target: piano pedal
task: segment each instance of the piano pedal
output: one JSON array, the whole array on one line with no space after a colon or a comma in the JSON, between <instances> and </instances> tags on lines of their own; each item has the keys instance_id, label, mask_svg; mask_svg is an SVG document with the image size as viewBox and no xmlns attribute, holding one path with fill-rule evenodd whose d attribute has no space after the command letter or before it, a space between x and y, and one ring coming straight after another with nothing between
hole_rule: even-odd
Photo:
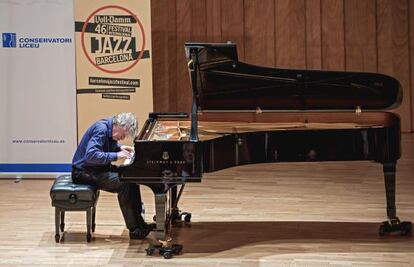
<instances>
[{"instance_id":1,"label":"piano pedal","mask_svg":"<svg viewBox=\"0 0 414 267\"><path fill-rule=\"evenodd\" d=\"M183 212L179 214L178 217L174 218L172 221L172 225L174 225L176 226L184 224L186 226L191 226L191 213L185 212Z\"/></svg>"},{"instance_id":2,"label":"piano pedal","mask_svg":"<svg viewBox=\"0 0 414 267\"><path fill-rule=\"evenodd\" d=\"M380 225L379 230L379 236L383 236L388 233L399 232L402 236L406 236L411 234L412 230L412 226L411 222L407 221L401 222L398 218L394 218L387 221L385 221Z\"/></svg>"},{"instance_id":3,"label":"piano pedal","mask_svg":"<svg viewBox=\"0 0 414 267\"><path fill-rule=\"evenodd\" d=\"M172 211L171 216L171 223L174 225L176 225L184 222L185 225L189 226L191 222L191 220L192 214L189 212L183 212L177 209L176 209Z\"/></svg>"}]
</instances>

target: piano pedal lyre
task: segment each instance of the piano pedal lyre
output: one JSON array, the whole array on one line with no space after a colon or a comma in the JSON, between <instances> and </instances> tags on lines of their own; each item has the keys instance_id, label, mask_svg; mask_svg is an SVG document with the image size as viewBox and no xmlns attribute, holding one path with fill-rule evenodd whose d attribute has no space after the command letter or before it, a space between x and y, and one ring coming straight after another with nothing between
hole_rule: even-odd
<instances>
[{"instance_id":1,"label":"piano pedal lyre","mask_svg":"<svg viewBox=\"0 0 414 267\"><path fill-rule=\"evenodd\" d=\"M170 220L172 225L176 225L183 222L188 226L190 225L191 219L192 214L189 212L184 212L178 209L178 203L181 197L183 191L185 187L185 182L183 185L182 183L180 190L177 195L177 188L175 187L170 190L171 209L170 210Z\"/></svg>"},{"instance_id":2,"label":"piano pedal lyre","mask_svg":"<svg viewBox=\"0 0 414 267\"><path fill-rule=\"evenodd\" d=\"M408 221L406 221L400 222L399 218L395 216L395 218L390 219L387 221L382 222L382 223L379 228L379 236L383 236L388 233L399 232L401 235L406 236L411 234L412 230L412 223Z\"/></svg>"}]
</instances>

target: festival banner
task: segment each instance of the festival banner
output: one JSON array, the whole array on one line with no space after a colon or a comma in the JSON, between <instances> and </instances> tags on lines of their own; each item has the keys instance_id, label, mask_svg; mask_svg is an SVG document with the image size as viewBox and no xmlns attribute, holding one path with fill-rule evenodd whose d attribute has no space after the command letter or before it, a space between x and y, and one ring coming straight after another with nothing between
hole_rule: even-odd
<instances>
[{"instance_id":1,"label":"festival banner","mask_svg":"<svg viewBox=\"0 0 414 267\"><path fill-rule=\"evenodd\" d=\"M71 160L76 147L76 96L74 91L75 85L75 55L73 21L73 2L62 0L0 1L0 123L1 127L0 134L0 177L48 177L71 171Z\"/></svg>"},{"instance_id":2,"label":"festival banner","mask_svg":"<svg viewBox=\"0 0 414 267\"><path fill-rule=\"evenodd\" d=\"M89 126L99 119L112 116L121 112L132 112L137 116L140 128L153 109L152 88L152 78L150 0L125 0L121 1L107 0L75 0L76 62L77 95L78 141Z\"/></svg>"}]
</instances>

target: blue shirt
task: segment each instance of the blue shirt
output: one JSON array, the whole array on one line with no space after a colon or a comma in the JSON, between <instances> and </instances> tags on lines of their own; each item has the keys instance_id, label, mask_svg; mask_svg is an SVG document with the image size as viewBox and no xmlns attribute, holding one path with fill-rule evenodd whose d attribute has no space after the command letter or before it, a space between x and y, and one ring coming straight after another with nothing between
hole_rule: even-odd
<instances>
[{"instance_id":1,"label":"blue shirt","mask_svg":"<svg viewBox=\"0 0 414 267\"><path fill-rule=\"evenodd\" d=\"M112 127L113 125L112 118L106 118L108 119L103 119L96 122L86 131L80 142L72 160L72 166L78 169L82 170L88 167L98 167L109 166L111 162L117 160L117 151L120 151L120 145L112 137Z\"/></svg>"}]
</instances>

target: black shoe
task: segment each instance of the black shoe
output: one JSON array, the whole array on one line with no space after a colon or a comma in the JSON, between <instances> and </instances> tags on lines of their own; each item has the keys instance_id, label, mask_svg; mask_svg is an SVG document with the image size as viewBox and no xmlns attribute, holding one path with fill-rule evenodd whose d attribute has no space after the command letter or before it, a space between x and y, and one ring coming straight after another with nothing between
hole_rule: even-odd
<instances>
[{"instance_id":1,"label":"black shoe","mask_svg":"<svg viewBox=\"0 0 414 267\"><path fill-rule=\"evenodd\" d=\"M130 239L137 239L141 240L146 238L146 236L152 231L148 228L147 227L143 228L137 228L133 231L130 231L129 233Z\"/></svg>"},{"instance_id":2,"label":"black shoe","mask_svg":"<svg viewBox=\"0 0 414 267\"><path fill-rule=\"evenodd\" d=\"M156 228L156 224L155 223L151 223L149 224L145 223L144 227L139 227L134 230L135 231L130 231L129 236L130 234L130 239L145 239L148 234Z\"/></svg>"},{"instance_id":3,"label":"black shoe","mask_svg":"<svg viewBox=\"0 0 414 267\"><path fill-rule=\"evenodd\" d=\"M150 224L146 223L146 228L150 230L150 231L154 231L156 228L156 223L148 223Z\"/></svg>"}]
</instances>

